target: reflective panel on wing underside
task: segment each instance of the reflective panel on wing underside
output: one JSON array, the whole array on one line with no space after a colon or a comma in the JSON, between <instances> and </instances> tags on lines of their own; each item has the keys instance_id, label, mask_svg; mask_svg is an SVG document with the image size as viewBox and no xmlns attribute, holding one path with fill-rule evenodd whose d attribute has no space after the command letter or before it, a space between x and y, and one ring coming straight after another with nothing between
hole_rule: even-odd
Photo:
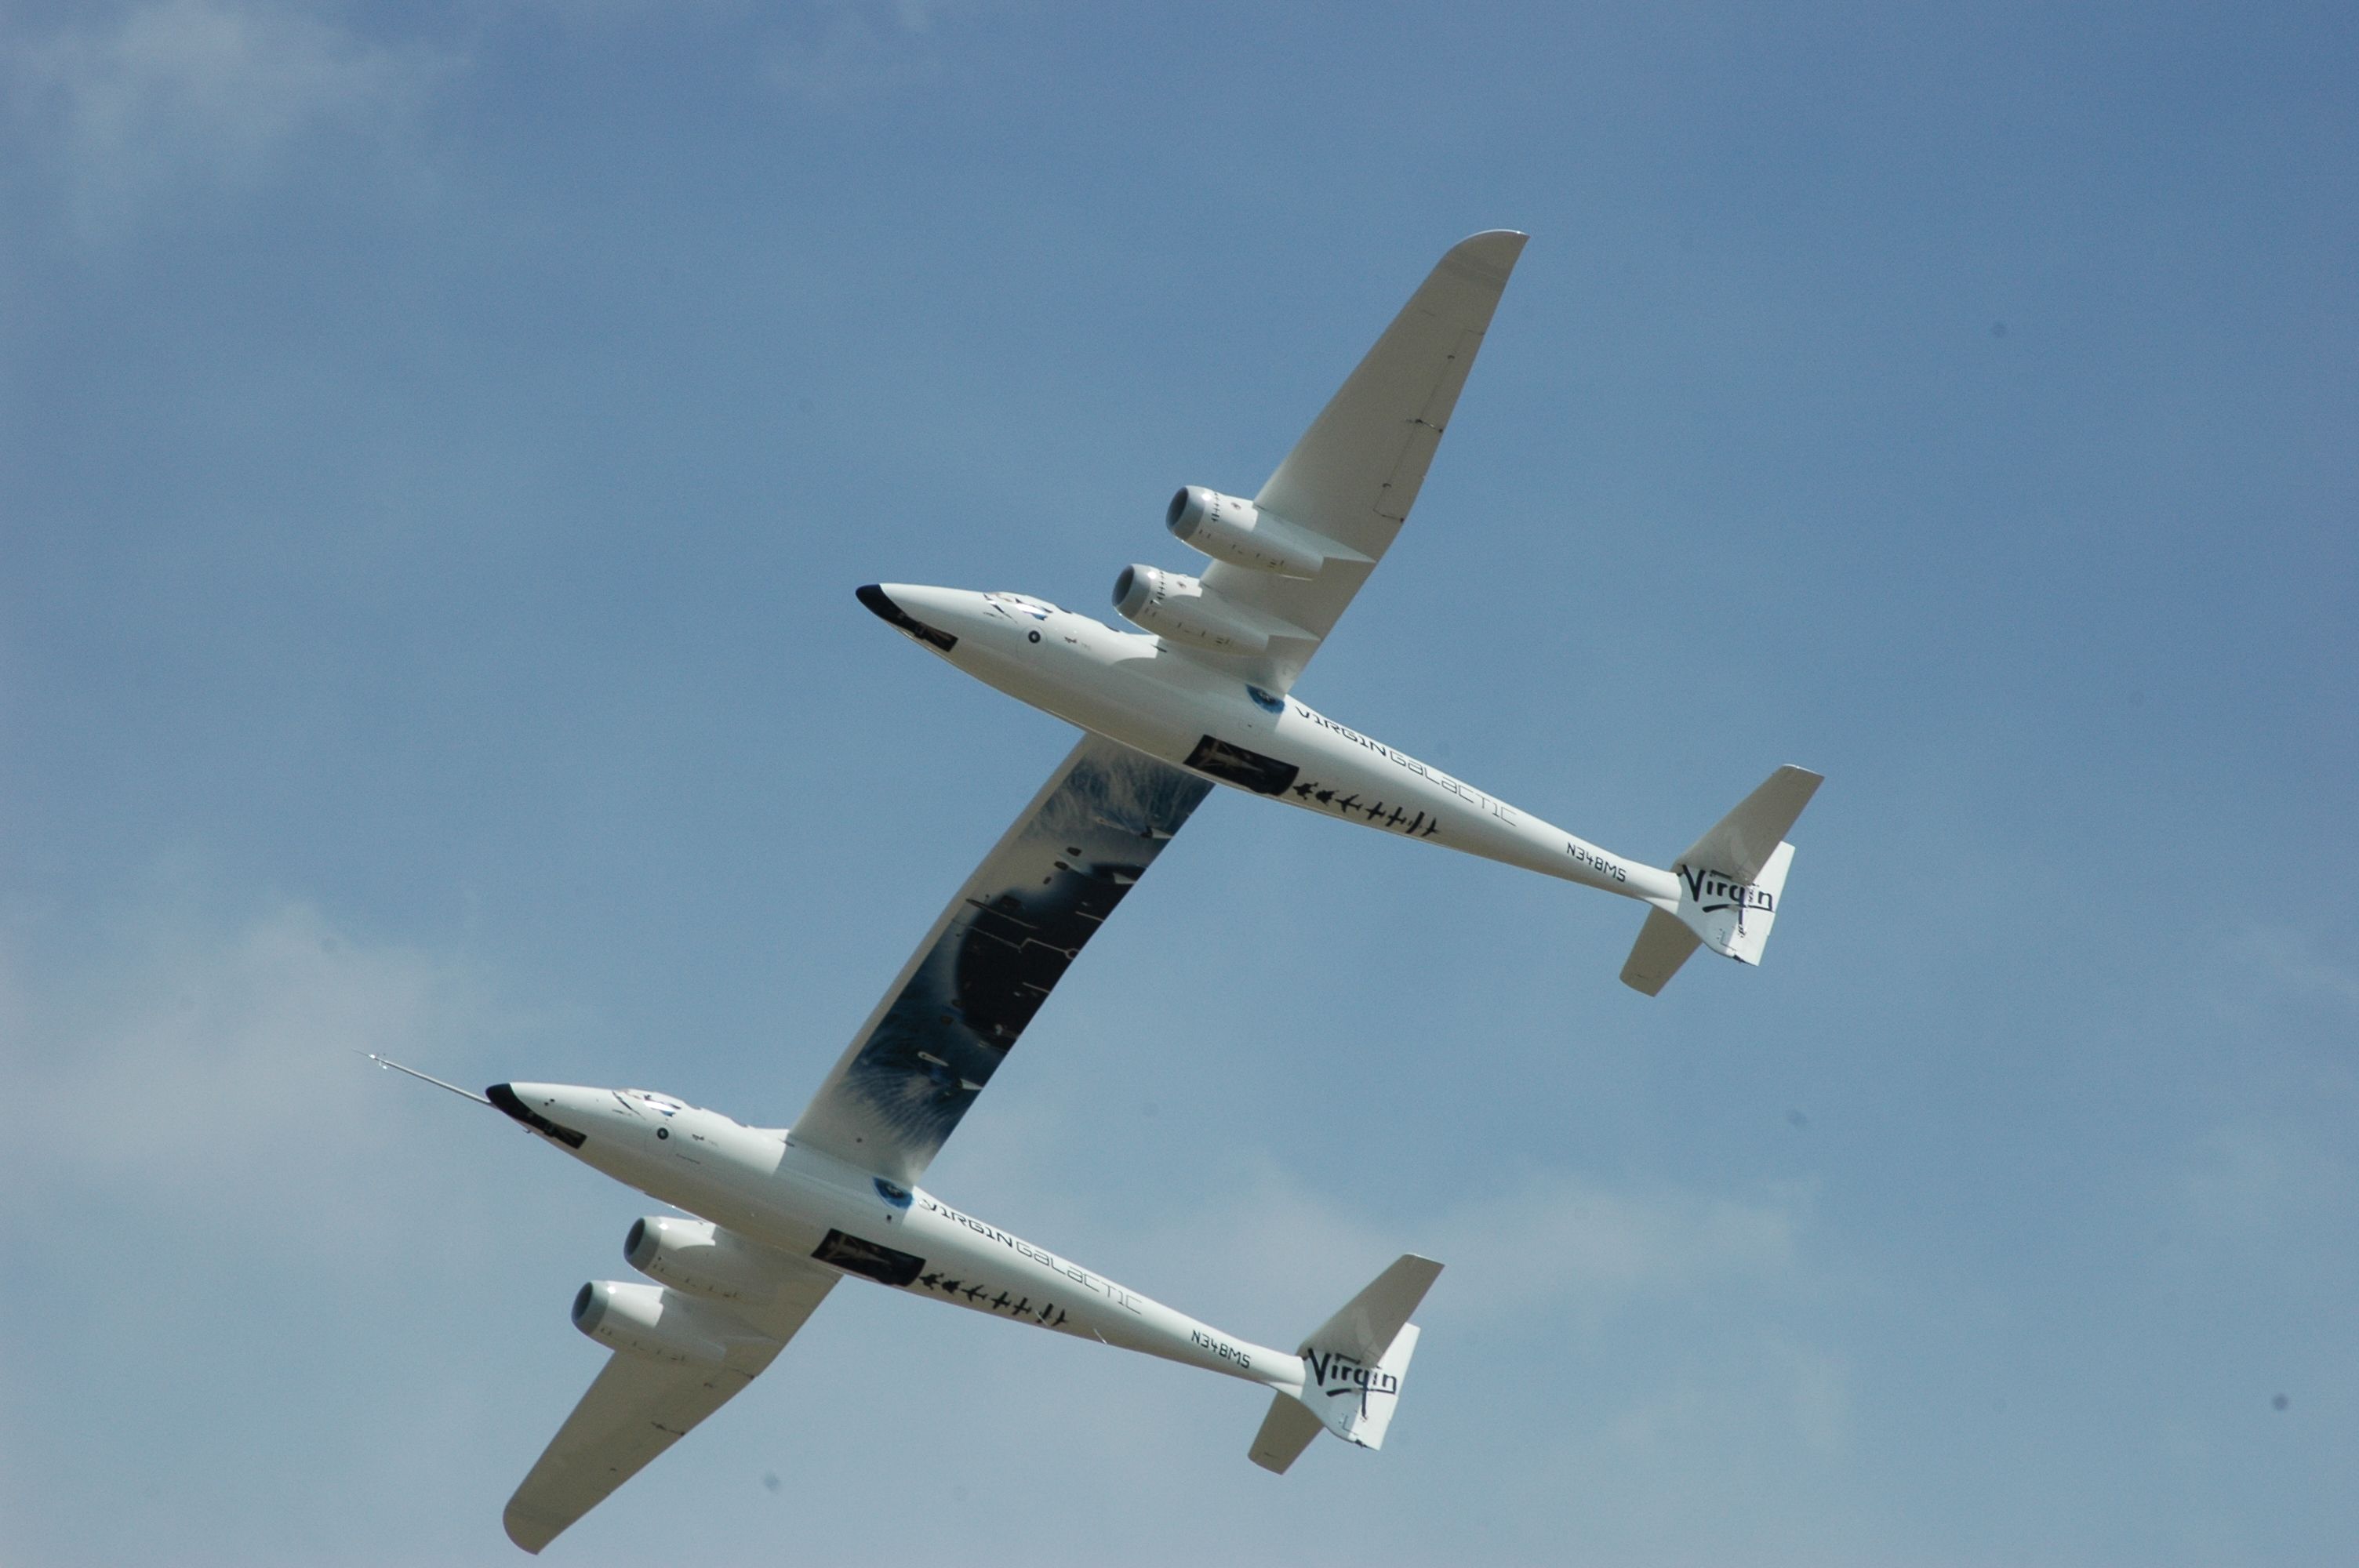
<instances>
[{"instance_id":1,"label":"reflective panel on wing underside","mask_svg":"<svg viewBox=\"0 0 2359 1568\"><path fill-rule=\"evenodd\" d=\"M1083 946L1212 788L1208 782L1100 737L1083 740L945 910L897 984L794 1126L794 1138L904 1184L914 1183Z\"/></svg>"}]
</instances>

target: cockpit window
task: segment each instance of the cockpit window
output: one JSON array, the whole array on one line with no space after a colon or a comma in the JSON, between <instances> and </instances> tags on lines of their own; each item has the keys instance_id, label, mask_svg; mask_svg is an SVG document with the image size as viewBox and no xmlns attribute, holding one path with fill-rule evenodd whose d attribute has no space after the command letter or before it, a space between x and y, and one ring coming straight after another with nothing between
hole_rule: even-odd
<instances>
[{"instance_id":1,"label":"cockpit window","mask_svg":"<svg viewBox=\"0 0 2359 1568\"><path fill-rule=\"evenodd\" d=\"M1058 613L1058 607L1044 600L1019 593L1001 591L984 593L984 600L1004 613L1020 614L1038 620L1044 620L1049 614Z\"/></svg>"},{"instance_id":2,"label":"cockpit window","mask_svg":"<svg viewBox=\"0 0 2359 1568\"><path fill-rule=\"evenodd\" d=\"M658 1114L668 1117L686 1108L685 1103L665 1095L638 1088L629 1088L620 1091L625 1098L640 1102Z\"/></svg>"}]
</instances>

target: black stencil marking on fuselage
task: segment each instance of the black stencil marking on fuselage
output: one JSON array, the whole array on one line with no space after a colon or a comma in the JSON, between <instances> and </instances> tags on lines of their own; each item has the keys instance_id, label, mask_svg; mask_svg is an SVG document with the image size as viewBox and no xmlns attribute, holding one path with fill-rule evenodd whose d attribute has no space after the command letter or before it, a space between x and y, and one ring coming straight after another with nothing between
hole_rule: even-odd
<instances>
[{"instance_id":1,"label":"black stencil marking on fuselage","mask_svg":"<svg viewBox=\"0 0 2359 1568\"><path fill-rule=\"evenodd\" d=\"M1186 765L1201 773L1263 795L1283 795L1293 785L1300 771L1299 766L1207 735L1201 736L1187 760Z\"/></svg>"},{"instance_id":2,"label":"black stencil marking on fuselage","mask_svg":"<svg viewBox=\"0 0 2359 1568\"><path fill-rule=\"evenodd\" d=\"M904 1287L917 1280L925 1269L924 1259L831 1228L812 1254L814 1260L894 1287Z\"/></svg>"}]
</instances>

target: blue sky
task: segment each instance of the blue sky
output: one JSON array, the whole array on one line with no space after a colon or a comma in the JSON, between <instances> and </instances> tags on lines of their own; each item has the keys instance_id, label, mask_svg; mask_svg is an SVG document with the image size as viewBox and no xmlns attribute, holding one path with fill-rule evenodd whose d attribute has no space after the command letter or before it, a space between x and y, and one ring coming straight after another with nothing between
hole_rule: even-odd
<instances>
[{"instance_id":1,"label":"blue sky","mask_svg":"<svg viewBox=\"0 0 2359 1568\"><path fill-rule=\"evenodd\" d=\"M1218 793L1075 969L929 1175L945 1198L1243 1336L1296 1336L1404 1249L1448 1262L1386 1453L1321 1444L1281 1481L1244 1460L1262 1404L1236 1385L848 1286L765 1379L551 1550L550 1561L1509 1563L2150 1565L2348 1561L2359 1463L2359 951L2338 893L2353 853L2359 36L2347 7L2196 5L1123 8L951 1L381 6L138 0L0 11L0 1044L15 1115L0 1151L0 1558L11 1563L504 1563L498 1509L598 1363L564 1313L648 1205L478 1111L365 1067L373 1049L471 1084L525 1077L654 1086L758 1122L792 1117L946 898L1071 742L1068 730L921 656L853 600L874 579L1015 588L1091 609L1129 560L1186 568L1160 509L1182 481L1250 493L1440 251L1480 227L1533 234L1408 530L1299 690L1310 703L1621 852L1666 859L1781 761L1824 771L1766 968L1697 964L1651 1002L1614 980L1638 922L1625 903Z\"/></svg>"}]
</instances>

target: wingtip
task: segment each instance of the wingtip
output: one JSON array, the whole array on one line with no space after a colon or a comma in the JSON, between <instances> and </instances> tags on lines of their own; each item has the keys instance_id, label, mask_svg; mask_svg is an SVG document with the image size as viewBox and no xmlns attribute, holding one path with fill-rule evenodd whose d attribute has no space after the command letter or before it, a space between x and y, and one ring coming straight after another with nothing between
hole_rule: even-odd
<instances>
[{"instance_id":1,"label":"wingtip","mask_svg":"<svg viewBox=\"0 0 2359 1568\"><path fill-rule=\"evenodd\" d=\"M546 1520L519 1511L512 1504L503 1516L503 1530L514 1545L528 1554L538 1555L564 1528L549 1529Z\"/></svg>"},{"instance_id":2,"label":"wingtip","mask_svg":"<svg viewBox=\"0 0 2359 1568\"><path fill-rule=\"evenodd\" d=\"M1461 268L1484 275L1503 286L1530 236L1519 231L1503 229L1480 232L1457 243L1442 259L1442 265Z\"/></svg>"}]
</instances>

